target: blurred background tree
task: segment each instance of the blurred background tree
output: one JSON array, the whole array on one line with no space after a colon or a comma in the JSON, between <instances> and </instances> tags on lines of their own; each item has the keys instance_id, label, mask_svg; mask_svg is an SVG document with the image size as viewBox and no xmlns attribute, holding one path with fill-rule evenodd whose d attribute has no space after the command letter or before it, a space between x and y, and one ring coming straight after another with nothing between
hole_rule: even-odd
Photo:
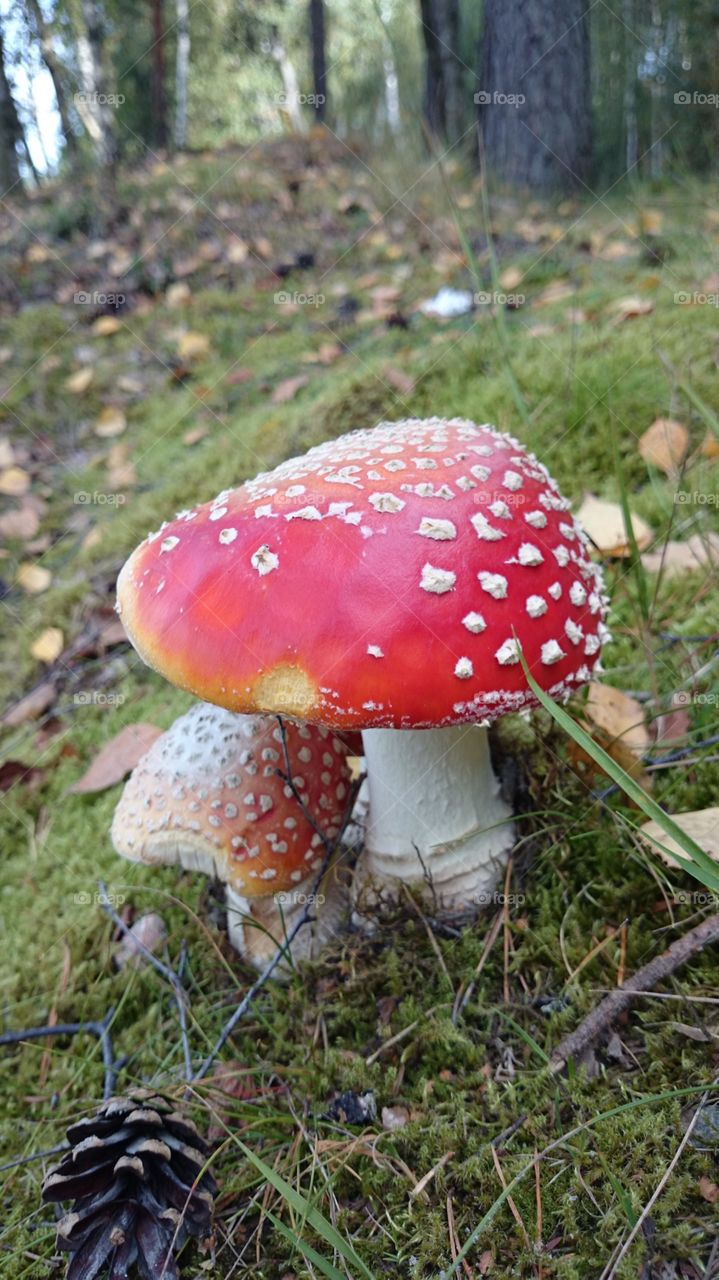
<instances>
[{"instance_id":1,"label":"blurred background tree","mask_svg":"<svg viewBox=\"0 0 719 1280\"><path fill-rule=\"evenodd\" d=\"M218 148L323 123L350 145L374 149L391 144L437 155L445 150L484 160L493 181L540 189L616 181L628 171L655 178L676 170L699 171L712 165L719 138L716 67L719 63L719 0L605 0L589 9L579 0L267 0L220 0L198 6L187 0L0 0L3 43L0 78L0 171L6 188L17 171L30 184L37 173L88 167L113 171L117 159L133 161L174 148ZM519 94L527 103L507 104L502 99Z\"/></svg>"}]
</instances>

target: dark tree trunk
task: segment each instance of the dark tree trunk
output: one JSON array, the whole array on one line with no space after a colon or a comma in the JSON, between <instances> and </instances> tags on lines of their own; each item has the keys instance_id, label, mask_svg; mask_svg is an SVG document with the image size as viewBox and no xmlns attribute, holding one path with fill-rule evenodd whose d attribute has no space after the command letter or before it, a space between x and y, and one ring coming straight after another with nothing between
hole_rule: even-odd
<instances>
[{"instance_id":1,"label":"dark tree trunk","mask_svg":"<svg viewBox=\"0 0 719 1280\"><path fill-rule=\"evenodd\" d=\"M158 147L166 147L168 139L165 85L165 37L163 13L163 0L151 0L152 10L152 32L153 42L151 48L152 67L151 76L152 135L154 144Z\"/></svg>"},{"instance_id":2,"label":"dark tree trunk","mask_svg":"<svg viewBox=\"0 0 719 1280\"><path fill-rule=\"evenodd\" d=\"M326 113L326 97L327 93L326 74L326 33L324 0L309 0L310 41L311 45L314 101L314 111L318 121L323 121Z\"/></svg>"},{"instance_id":3,"label":"dark tree trunk","mask_svg":"<svg viewBox=\"0 0 719 1280\"><path fill-rule=\"evenodd\" d=\"M461 134L464 115L462 99L462 62L458 55L459 39L459 0L420 0L420 13L425 51L425 80L424 113L427 125L431 132L452 143L458 140Z\"/></svg>"},{"instance_id":4,"label":"dark tree trunk","mask_svg":"<svg viewBox=\"0 0 719 1280\"><path fill-rule=\"evenodd\" d=\"M77 137L72 127L68 91L63 66L56 52L51 29L46 22L38 0L26 0L26 14L29 30L34 31L39 43L43 61L50 76L55 94L62 131L67 149L71 155L76 156L78 151Z\"/></svg>"},{"instance_id":5,"label":"dark tree trunk","mask_svg":"<svg viewBox=\"0 0 719 1280\"><path fill-rule=\"evenodd\" d=\"M585 0L486 0L483 38L481 92L477 94L482 151L488 170L503 182L532 189L572 189L587 179L591 157L590 42L588 12Z\"/></svg>"},{"instance_id":6,"label":"dark tree trunk","mask_svg":"<svg viewBox=\"0 0 719 1280\"><path fill-rule=\"evenodd\" d=\"M0 27L0 200L20 182L17 149L17 145L23 136L15 104L5 69L5 54L2 31Z\"/></svg>"}]
</instances>

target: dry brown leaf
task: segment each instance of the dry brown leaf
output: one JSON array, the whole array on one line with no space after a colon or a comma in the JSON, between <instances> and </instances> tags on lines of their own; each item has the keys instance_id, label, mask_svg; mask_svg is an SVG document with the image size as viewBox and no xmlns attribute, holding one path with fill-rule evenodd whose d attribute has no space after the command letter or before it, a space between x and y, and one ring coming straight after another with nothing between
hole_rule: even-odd
<instances>
[{"instance_id":1,"label":"dry brown leaf","mask_svg":"<svg viewBox=\"0 0 719 1280\"><path fill-rule=\"evenodd\" d=\"M163 731L153 724L141 722L124 728L103 746L85 773L70 789L71 793L78 794L92 793L104 790L123 780L133 769Z\"/></svg>"},{"instance_id":2,"label":"dry brown leaf","mask_svg":"<svg viewBox=\"0 0 719 1280\"><path fill-rule=\"evenodd\" d=\"M0 494L7 496L21 496L28 492L30 485L30 478L28 474L23 468L16 466L10 466L0 472Z\"/></svg>"},{"instance_id":3,"label":"dry brown leaf","mask_svg":"<svg viewBox=\"0 0 719 1280\"><path fill-rule=\"evenodd\" d=\"M10 440L5 437L0 437L0 471L12 467L15 463L15 453Z\"/></svg>"},{"instance_id":4,"label":"dry brown leaf","mask_svg":"<svg viewBox=\"0 0 719 1280\"><path fill-rule=\"evenodd\" d=\"M172 283L168 286L165 292L165 302L169 309L177 309L183 307L191 300L192 294L189 285L184 281L180 281Z\"/></svg>"},{"instance_id":5,"label":"dry brown leaf","mask_svg":"<svg viewBox=\"0 0 719 1280\"><path fill-rule=\"evenodd\" d=\"M249 254L249 247L245 241L238 237L233 237L227 247L226 253L227 259L232 265L241 265L246 261Z\"/></svg>"},{"instance_id":6,"label":"dry brown leaf","mask_svg":"<svg viewBox=\"0 0 719 1280\"><path fill-rule=\"evenodd\" d=\"M612 309L616 314L619 322L643 316L652 313L654 309L654 303L649 300L634 296L621 299L616 302Z\"/></svg>"},{"instance_id":7,"label":"dry brown leaf","mask_svg":"<svg viewBox=\"0 0 719 1280\"><path fill-rule=\"evenodd\" d=\"M410 1117L409 1109L405 1106L401 1105L396 1105L392 1106L383 1106L381 1114L382 1127L386 1130L394 1131L403 1128L409 1123Z\"/></svg>"},{"instance_id":8,"label":"dry brown leaf","mask_svg":"<svg viewBox=\"0 0 719 1280\"><path fill-rule=\"evenodd\" d=\"M641 212L639 220L639 228L642 235L657 236L661 234L663 223L663 212L653 209L646 209Z\"/></svg>"},{"instance_id":9,"label":"dry brown leaf","mask_svg":"<svg viewBox=\"0 0 719 1280\"><path fill-rule=\"evenodd\" d=\"M179 358L184 362L190 362L203 359L208 356L210 349L210 342L208 337L201 333L193 331L186 331L179 340L177 350Z\"/></svg>"},{"instance_id":10,"label":"dry brown leaf","mask_svg":"<svg viewBox=\"0 0 719 1280\"><path fill-rule=\"evenodd\" d=\"M384 380L397 390L400 394L408 396L413 392L415 385L415 379L403 371L393 366L386 366L383 371Z\"/></svg>"},{"instance_id":11,"label":"dry brown leaf","mask_svg":"<svg viewBox=\"0 0 719 1280\"><path fill-rule=\"evenodd\" d=\"M54 683L50 680L44 680L16 703L3 715L1 723L5 726L15 728L20 726L30 719L35 719L51 706L55 698L56 694Z\"/></svg>"},{"instance_id":12,"label":"dry brown leaf","mask_svg":"<svg viewBox=\"0 0 719 1280\"><path fill-rule=\"evenodd\" d=\"M679 421L660 417L655 420L639 439L639 451L645 461L670 475L678 469L686 456L689 445L689 432L686 426Z\"/></svg>"},{"instance_id":13,"label":"dry brown leaf","mask_svg":"<svg viewBox=\"0 0 719 1280\"><path fill-rule=\"evenodd\" d=\"M126 428L127 422L125 413L119 406L109 405L103 408L96 421L94 428L95 434L101 438L111 438L122 434Z\"/></svg>"},{"instance_id":14,"label":"dry brown leaf","mask_svg":"<svg viewBox=\"0 0 719 1280\"><path fill-rule=\"evenodd\" d=\"M140 967L147 962L140 946L154 954L166 941L167 931L163 918L158 914L151 912L137 918L133 923L128 933L123 934L115 949L114 961L117 968L122 969L127 966Z\"/></svg>"},{"instance_id":15,"label":"dry brown leaf","mask_svg":"<svg viewBox=\"0 0 719 1280\"><path fill-rule=\"evenodd\" d=\"M608 684L593 681L589 685L585 713L592 723L611 740L622 739L625 745L638 757L644 754L649 747L650 739L641 705L628 694Z\"/></svg>"},{"instance_id":16,"label":"dry brown leaf","mask_svg":"<svg viewBox=\"0 0 719 1280\"><path fill-rule=\"evenodd\" d=\"M618 503L602 500L591 495L587 495L577 513L577 518L588 536L603 555L615 557L626 557L631 553L627 540L622 509ZM637 514L630 514L631 522L637 545L640 551L650 544L653 536L651 528Z\"/></svg>"},{"instance_id":17,"label":"dry brown leaf","mask_svg":"<svg viewBox=\"0 0 719 1280\"><path fill-rule=\"evenodd\" d=\"M65 390L73 394L80 395L87 391L94 379L94 368L87 366L78 370L67 378L64 384Z\"/></svg>"},{"instance_id":18,"label":"dry brown leaf","mask_svg":"<svg viewBox=\"0 0 719 1280\"><path fill-rule=\"evenodd\" d=\"M670 540L661 548L644 553L641 557L642 566L649 572L662 572L667 579L719 563L719 534L710 531L704 534L695 534L683 542Z\"/></svg>"},{"instance_id":19,"label":"dry brown leaf","mask_svg":"<svg viewBox=\"0 0 719 1280\"><path fill-rule=\"evenodd\" d=\"M566 281L557 281L550 284L535 297L534 302L535 307L541 307L553 304L564 300L574 295L576 291L575 287L570 283Z\"/></svg>"},{"instance_id":20,"label":"dry brown leaf","mask_svg":"<svg viewBox=\"0 0 719 1280\"><path fill-rule=\"evenodd\" d=\"M309 380L308 375L297 375L297 376L283 380L276 386L271 397L272 404L284 404L294 399L299 390L308 384Z\"/></svg>"},{"instance_id":21,"label":"dry brown leaf","mask_svg":"<svg viewBox=\"0 0 719 1280\"><path fill-rule=\"evenodd\" d=\"M698 1186L700 1194L704 1200L711 1204L716 1204L719 1200L719 1186L708 1177L704 1175L699 1180Z\"/></svg>"},{"instance_id":22,"label":"dry brown leaf","mask_svg":"<svg viewBox=\"0 0 719 1280\"><path fill-rule=\"evenodd\" d=\"M599 249L597 256L604 261L615 261L628 256L635 252L635 246L629 241L622 239L614 239L607 242L604 246Z\"/></svg>"},{"instance_id":23,"label":"dry brown leaf","mask_svg":"<svg viewBox=\"0 0 719 1280\"><path fill-rule=\"evenodd\" d=\"M712 459L719 457L719 440L713 432L707 431L700 449L702 455Z\"/></svg>"},{"instance_id":24,"label":"dry brown leaf","mask_svg":"<svg viewBox=\"0 0 719 1280\"><path fill-rule=\"evenodd\" d=\"M31 562L25 562L18 567L17 580L22 589L29 594L40 594L49 588L52 580L52 573L46 568Z\"/></svg>"},{"instance_id":25,"label":"dry brown leaf","mask_svg":"<svg viewBox=\"0 0 719 1280\"><path fill-rule=\"evenodd\" d=\"M25 540L33 538L39 530L40 518L32 503L26 502L19 507L4 513L0 516L0 537L11 539L20 539Z\"/></svg>"},{"instance_id":26,"label":"dry brown leaf","mask_svg":"<svg viewBox=\"0 0 719 1280\"><path fill-rule=\"evenodd\" d=\"M62 652L64 645L64 636L62 630L56 627L50 627L43 630L31 646L31 654L37 660L49 665L55 662Z\"/></svg>"},{"instance_id":27,"label":"dry brown leaf","mask_svg":"<svg viewBox=\"0 0 719 1280\"><path fill-rule=\"evenodd\" d=\"M267 259L272 258L274 251L271 243L267 237L261 237L254 238L253 247L255 253L261 257Z\"/></svg>"},{"instance_id":28,"label":"dry brown leaf","mask_svg":"<svg viewBox=\"0 0 719 1280\"><path fill-rule=\"evenodd\" d=\"M205 427L195 427L190 429L183 434L182 441L185 446L191 447L207 437L209 430Z\"/></svg>"},{"instance_id":29,"label":"dry brown leaf","mask_svg":"<svg viewBox=\"0 0 719 1280\"><path fill-rule=\"evenodd\" d=\"M524 273L518 266L510 266L503 271L499 277L499 283L504 290L511 291L515 290L522 282L524 278Z\"/></svg>"},{"instance_id":30,"label":"dry brown leaf","mask_svg":"<svg viewBox=\"0 0 719 1280\"><path fill-rule=\"evenodd\" d=\"M710 857L719 862L719 806L671 815L674 822L702 848ZM677 865L671 854L674 853L686 862L687 856L679 845L655 820L646 823L640 828L639 835L664 862L671 866Z\"/></svg>"},{"instance_id":31,"label":"dry brown leaf","mask_svg":"<svg viewBox=\"0 0 719 1280\"><path fill-rule=\"evenodd\" d=\"M99 337L110 336L118 332L122 327L121 321L115 317L110 315L98 317L90 328L93 335Z\"/></svg>"}]
</instances>

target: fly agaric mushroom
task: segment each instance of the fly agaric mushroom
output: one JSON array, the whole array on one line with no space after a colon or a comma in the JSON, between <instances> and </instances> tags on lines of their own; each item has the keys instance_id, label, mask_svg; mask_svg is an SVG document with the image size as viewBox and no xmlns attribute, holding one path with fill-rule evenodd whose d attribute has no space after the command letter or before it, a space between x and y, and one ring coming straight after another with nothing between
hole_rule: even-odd
<instances>
[{"instance_id":1,"label":"fly agaric mushroom","mask_svg":"<svg viewBox=\"0 0 719 1280\"><path fill-rule=\"evenodd\" d=\"M116 851L130 860L156 865L169 863L215 875L226 884L230 941L260 969L283 942L308 903L308 895L325 860L325 842L331 843L341 828L350 786L346 744L324 727L285 723L281 728L276 717L238 715L213 705L197 703L151 746L128 780L114 815L111 834ZM291 949L295 960L313 953L338 927L345 896L338 867L330 866L322 882L323 907L293 941ZM287 759L291 767L292 787L287 782Z\"/></svg>"},{"instance_id":2,"label":"fly agaric mushroom","mask_svg":"<svg viewBox=\"0 0 719 1280\"><path fill-rule=\"evenodd\" d=\"M118 607L130 639L146 662L182 688L236 711L278 713L342 730L362 729L370 798L367 837L360 876L378 882L431 880L436 902L449 909L479 901L494 884L514 838L510 812L490 765L486 725L500 715L537 705L519 659L518 644L537 683L560 700L593 675L606 634L601 572L587 555L587 541L548 471L512 437L459 418L382 423L322 444L202 506L185 511L138 547L120 573Z\"/></svg>"}]
</instances>

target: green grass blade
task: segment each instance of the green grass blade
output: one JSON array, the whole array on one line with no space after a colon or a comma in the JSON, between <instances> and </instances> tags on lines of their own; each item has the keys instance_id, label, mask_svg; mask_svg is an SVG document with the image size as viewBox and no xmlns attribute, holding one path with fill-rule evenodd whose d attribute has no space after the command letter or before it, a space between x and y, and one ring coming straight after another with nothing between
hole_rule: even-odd
<instances>
[{"instance_id":1,"label":"green grass blade","mask_svg":"<svg viewBox=\"0 0 719 1280\"><path fill-rule=\"evenodd\" d=\"M687 856L688 861L677 859L680 865L703 884L713 889L719 889L719 870L711 858L642 788L569 714L542 690L533 678L520 648L519 655L529 684L541 704L553 718L569 735L609 776L632 801L651 819L657 822L664 832L674 840Z\"/></svg>"},{"instance_id":2,"label":"green grass blade","mask_svg":"<svg viewBox=\"0 0 719 1280\"><path fill-rule=\"evenodd\" d=\"M358 1256L353 1247L324 1216L318 1209L239 1139L233 1136L233 1142L253 1165L296 1211L329 1245L368 1280L374 1280L372 1274Z\"/></svg>"},{"instance_id":3,"label":"green grass blade","mask_svg":"<svg viewBox=\"0 0 719 1280\"><path fill-rule=\"evenodd\" d=\"M271 1211L267 1210L267 1214L276 1230L294 1247L300 1250L308 1261L312 1263L329 1280L347 1280L346 1275L341 1272L331 1263L321 1255L310 1245L299 1237L294 1235Z\"/></svg>"}]
</instances>

